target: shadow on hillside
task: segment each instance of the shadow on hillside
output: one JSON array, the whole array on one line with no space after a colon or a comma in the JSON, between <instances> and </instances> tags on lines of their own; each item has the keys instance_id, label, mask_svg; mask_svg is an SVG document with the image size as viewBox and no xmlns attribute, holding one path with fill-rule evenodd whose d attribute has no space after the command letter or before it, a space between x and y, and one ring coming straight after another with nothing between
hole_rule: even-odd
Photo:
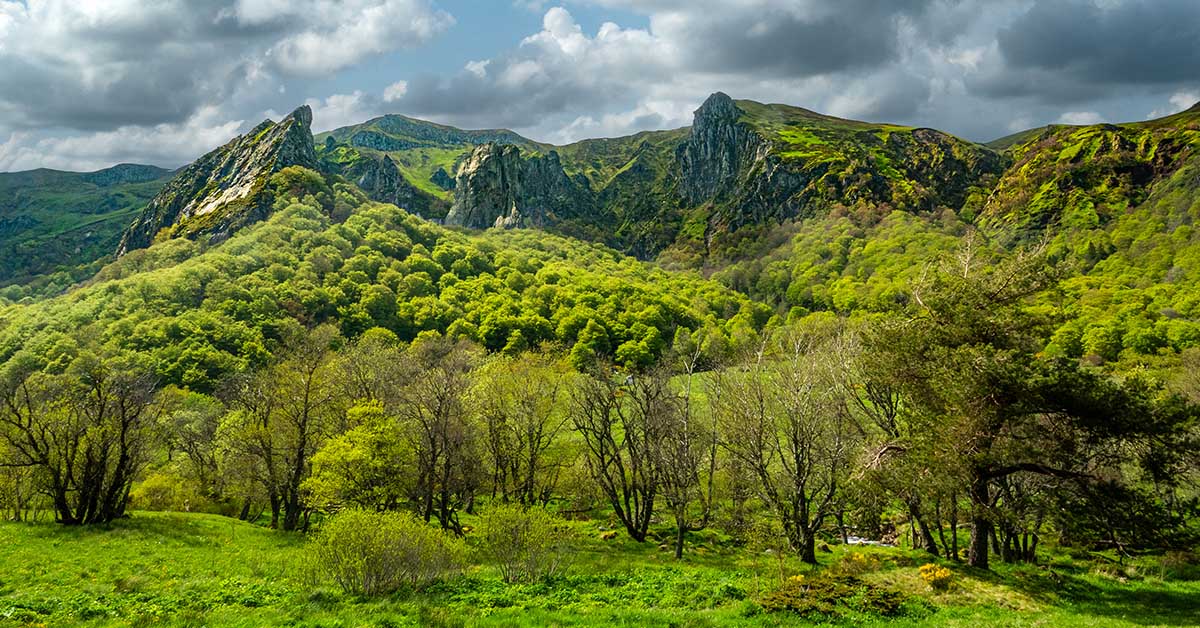
<instances>
[{"instance_id":1,"label":"shadow on hillside","mask_svg":"<svg viewBox=\"0 0 1200 628\"><path fill-rule=\"evenodd\" d=\"M1007 573L986 572L969 569L962 569L963 576L1013 589L1048 606L1070 606L1075 614L1115 619L1138 625L1169 625L1196 626L1200 604L1200 592L1173 589L1170 584L1155 580L1120 582L1097 576L1090 576L1087 568L1057 564L1052 567L1024 565L1013 568Z\"/></svg>"}]
</instances>

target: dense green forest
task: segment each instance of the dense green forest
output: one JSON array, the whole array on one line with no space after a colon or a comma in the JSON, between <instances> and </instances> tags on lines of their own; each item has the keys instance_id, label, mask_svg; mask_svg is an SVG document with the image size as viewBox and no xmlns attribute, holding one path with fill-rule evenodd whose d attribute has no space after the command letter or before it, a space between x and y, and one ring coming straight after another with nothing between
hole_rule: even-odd
<instances>
[{"instance_id":1,"label":"dense green forest","mask_svg":"<svg viewBox=\"0 0 1200 628\"><path fill-rule=\"evenodd\" d=\"M66 234L92 214L106 227L67 257L44 247L0 292L0 512L0 624L355 625L571 624L684 625L839 623L1122 625L1131 615L1156 624L1184 624L1196 606L1200 503L1200 247L1196 232L1200 111L1130 125L1050 126L984 146L928 129L859 122L714 94L689 128L551 147L505 131L465 131L394 115L312 137L308 107L225 144L165 182L157 169L12 175L15 207ZM145 206L117 250L115 225ZM65 197L77 212L54 211Z\"/></svg>"},{"instance_id":2,"label":"dense green forest","mask_svg":"<svg viewBox=\"0 0 1200 628\"><path fill-rule=\"evenodd\" d=\"M300 547L253 550L266 571L306 564L299 578L355 596L402 596L390 612L420 623L441 623L403 599L445 599L449 586L480 586L480 569L494 569L501 584L587 595L591 585L572 575L577 553L634 564L648 551L698 571L610 575L697 589L709 602L647 602L686 616L705 608L750 622L822 617L850 621L892 616L923 622L939 605L960 609L952 591L981 586L976 571L1098 555L1129 564L1165 556L1182 570L1196 542L1200 358L1187 321L1138 327L1139 316L1162 303L1187 309L1185 286L1097 299L1072 298L1071 290L1091 290L1058 240L1002 247L948 213L935 219L896 212L867 220L846 211L780 228L788 237L758 263L735 262L709 279L691 271L668 271L606 248L534 230L453 231L373 200L342 178L292 166L270 177L275 207L269 219L216 244L175 238L123 256L66 295L5 306L0 334L0 505L8 518L122 528L154 511L209 513L309 537ZM124 576L114 592L81 607L15 589L0 598L7 617L61 621L135 616L176 622L241 603L231 597L185 611ZM907 547L900 563L885 550L840 550L832 566L826 552L864 538ZM1127 325L1101 348L1091 327L1071 337L1075 321L1109 325ZM239 593L272 607L298 593L270 588ZM712 583L723 565L755 578ZM122 587L147 600L144 609L129 608ZM1129 341L1158 330L1160 341ZM485 611L466 602L464 618Z\"/></svg>"}]
</instances>

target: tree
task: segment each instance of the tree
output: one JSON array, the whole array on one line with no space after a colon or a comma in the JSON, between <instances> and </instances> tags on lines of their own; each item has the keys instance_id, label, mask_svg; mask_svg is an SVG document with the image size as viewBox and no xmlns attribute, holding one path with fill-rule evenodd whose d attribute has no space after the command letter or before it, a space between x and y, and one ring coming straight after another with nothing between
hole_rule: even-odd
<instances>
[{"instance_id":1,"label":"tree","mask_svg":"<svg viewBox=\"0 0 1200 628\"><path fill-rule=\"evenodd\" d=\"M34 468L43 490L48 494L59 522L71 525L109 522L124 515L132 483L147 459L147 449L158 410L153 377L136 364L121 360L106 360L87 352L77 358L63 374L53 375L31 369L32 361L15 361L4 375L0 434L8 445L9 455L3 466Z\"/></svg>"},{"instance_id":2,"label":"tree","mask_svg":"<svg viewBox=\"0 0 1200 628\"><path fill-rule=\"evenodd\" d=\"M858 436L831 362L828 340L815 330L785 329L770 337L750 363L739 369L727 369L716 376L713 396L719 417L723 448L757 477L759 496L778 518L788 539L806 563L815 564L816 535L836 512L839 490L845 481Z\"/></svg>"},{"instance_id":3,"label":"tree","mask_svg":"<svg viewBox=\"0 0 1200 628\"><path fill-rule=\"evenodd\" d=\"M472 408L482 421L484 439L490 460L493 498L498 496L505 501L514 500L524 505L547 504L552 497L560 469L565 463L554 450L558 438L569 418L559 406L566 387L565 364L547 355L525 353L517 357L495 356L473 373L474 384L471 395Z\"/></svg>"},{"instance_id":4,"label":"tree","mask_svg":"<svg viewBox=\"0 0 1200 628\"><path fill-rule=\"evenodd\" d=\"M461 509L471 510L480 480L478 438L468 416L466 399L470 386L470 374L477 361L476 351L466 342L434 336L419 339L408 349L400 368L400 381L404 383L396 392L395 413L416 455L417 465L416 499L419 513L427 521L436 516L443 528L463 534L457 511Z\"/></svg>"},{"instance_id":5,"label":"tree","mask_svg":"<svg viewBox=\"0 0 1200 628\"><path fill-rule=\"evenodd\" d=\"M1018 533L1029 535L1035 548L1037 532L1013 523L1032 506L1033 484L1023 476L1039 475L1055 490L1081 489L1103 477L1120 477L1132 451L1144 451L1140 462L1154 466L1154 452L1181 450L1179 435L1190 411L1174 402L1163 407L1135 382L1120 383L1080 367L1077 361L1040 356L1041 339L1049 336L1049 327L1024 308L1028 299L1054 283L1053 267L1042 251L1022 252L993 265L983 263L971 248L943 264L914 292L915 312L882 346L881 354L902 388L910 421L915 421L930 459L953 462L939 469L957 475L971 504L970 565L987 569L991 537L1011 544ZM1030 553L1010 551L1000 553L1011 559Z\"/></svg>"},{"instance_id":6,"label":"tree","mask_svg":"<svg viewBox=\"0 0 1200 628\"><path fill-rule=\"evenodd\" d=\"M288 530L298 530L308 509L300 487L311 471L311 457L334 430L335 419L344 415L338 402L340 397L333 366L333 350L341 339L338 330L328 324L309 330L292 330L287 340L285 357L267 369L235 380L226 392L231 405L237 410L227 434L234 446L258 460L261 481L268 492L272 511L272 526Z\"/></svg>"},{"instance_id":7,"label":"tree","mask_svg":"<svg viewBox=\"0 0 1200 628\"><path fill-rule=\"evenodd\" d=\"M590 475L599 485L617 517L633 539L639 542L645 541L654 509L654 502L660 487L659 467L654 458L654 449L663 437L667 422L663 418L673 410L674 397L661 378L632 375L621 377L604 367L580 378L571 395L571 418L574 428L584 441L586 461Z\"/></svg>"}]
</instances>

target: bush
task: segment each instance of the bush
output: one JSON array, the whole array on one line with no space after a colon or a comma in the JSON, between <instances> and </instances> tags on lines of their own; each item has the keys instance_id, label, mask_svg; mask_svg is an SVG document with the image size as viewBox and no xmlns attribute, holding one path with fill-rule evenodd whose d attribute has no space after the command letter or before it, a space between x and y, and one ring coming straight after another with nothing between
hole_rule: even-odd
<instances>
[{"instance_id":1,"label":"bush","mask_svg":"<svg viewBox=\"0 0 1200 628\"><path fill-rule=\"evenodd\" d=\"M339 514L323 524L312 544L312 551L318 568L327 574L348 593L372 595L394 591L404 585L416 586L428 583L461 571L464 561L464 548L458 540L430 526L408 513L379 513L351 509Z\"/></svg>"},{"instance_id":2,"label":"bush","mask_svg":"<svg viewBox=\"0 0 1200 628\"><path fill-rule=\"evenodd\" d=\"M855 577L825 572L809 578L797 575L786 579L780 588L764 596L760 603L763 609L770 612L786 611L809 617L817 616L840 617L850 611L885 617L895 617L903 615L920 616L927 611L918 600L912 599L898 591L864 582Z\"/></svg>"},{"instance_id":3,"label":"bush","mask_svg":"<svg viewBox=\"0 0 1200 628\"><path fill-rule=\"evenodd\" d=\"M531 582L559 575L565 568L573 535L566 523L541 508L525 508L515 505L494 506L482 517L479 530L481 550L488 560L497 564L506 583Z\"/></svg>"},{"instance_id":4,"label":"bush","mask_svg":"<svg viewBox=\"0 0 1200 628\"><path fill-rule=\"evenodd\" d=\"M949 590L953 581L952 572L948 569L935 564L930 563L921 566L919 569L921 579L925 582L933 589L937 591L944 591Z\"/></svg>"}]
</instances>

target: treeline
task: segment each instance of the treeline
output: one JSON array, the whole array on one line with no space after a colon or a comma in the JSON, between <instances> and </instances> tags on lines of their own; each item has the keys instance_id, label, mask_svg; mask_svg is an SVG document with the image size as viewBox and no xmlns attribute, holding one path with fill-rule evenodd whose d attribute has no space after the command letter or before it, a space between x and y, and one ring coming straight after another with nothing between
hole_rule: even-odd
<instances>
[{"instance_id":1,"label":"treeline","mask_svg":"<svg viewBox=\"0 0 1200 628\"><path fill-rule=\"evenodd\" d=\"M20 352L5 365L0 393L0 458L5 506L13 516L47 506L65 524L111 521L131 507L215 511L287 530L306 530L316 514L349 508L409 512L458 535L464 532L462 516L501 502L548 507L573 516L609 517L634 540L646 541L655 525L675 529L675 554L684 554L688 532L716 526L737 539L780 538L805 561L814 562L820 539L854 536L893 540L907 524L915 546L983 568L994 554L1007 561L1035 560L1041 539L1052 534L1057 543L1116 548L1119 552L1194 544L1197 529L1198 409L1186 397L1134 376L1119 381L1069 360L1040 353L1054 320L1025 305L1055 280L1043 255L1021 255L999 264L984 264L968 249L913 285L908 308L897 315L852 320L819 314L734 339L717 324L688 326L668 319L642 324L664 339L644 356L629 360L597 319L580 326L571 345L543 342L488 346L466 335L427 329L409 340L378 324L355 336L333 323L278 323L278 347L260 364L223 376L203 392L165 384L151 354Z\"/></svg>"}]
</instances>

